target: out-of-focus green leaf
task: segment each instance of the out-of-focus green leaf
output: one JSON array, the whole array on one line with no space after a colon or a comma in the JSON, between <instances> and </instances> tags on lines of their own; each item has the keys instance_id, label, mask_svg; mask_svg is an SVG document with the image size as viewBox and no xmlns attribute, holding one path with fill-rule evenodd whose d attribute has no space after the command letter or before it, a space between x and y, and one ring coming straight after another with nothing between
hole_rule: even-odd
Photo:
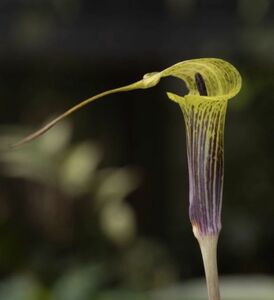
<instances>
[{"instance_id":1,"label":"out-of-focus green leaf","mask_svg":"<svg viewBox=\"0 0 274 300\"><path fill-rule=\"evenodd\" d=\"M100 206L104 204L109 201L113 201L114 198L118 201L122 201L129 194L133 191L139 186L140 182L140 177L134 169L127 167L123 167L125 168L113 169L107 168L109 169L100 170L97 175L98 175L98 179L100 183L97 187L96 192L96 203Z\"/></svg>"},{"instance_id":2,"label":"out-of-focus green leaf","mask_svg":"<svg viewBox=\"0 0 274 300\"><path fill-rule=\"evenodd\" d=\"M107 237L116 244L121 245L127 244L128 242L132 241L135 236L136 232L136 226L135 217L133 212L129 205L125 203L110 203L104 206L100 215L100 222L102 230Z\"/></svg>"},{"instance_id":3,"label":"out-of-focus green leaf","mask_svg":"<svg viewBox=\"0 0 274 300\"><path fill-rule=\"evenodd\" d=\"M94 299L94 297L98 291L101 283L103 279L103 269L99 266L88 266L69 271L60 278L53 289L52 294L52 300L89 300Z\"/></svg>"},{"instance_id":4,"label":"out-of-focus green leaf","mask_svg":"<svg viewBox=\"0 0 274 300\"><path fill-rule=\"evenodd\" d=\"M85 142L71 148L65 159L62 164L60 170L60 183L64 191L72 196L81 194L88 191L95 172L102 157L102 151L98 147L91 143Z\"/></svg>"},{"instance_id":5,"label":"out-of-focus green leaf","mask_svg":"<svg viewBox=\"0 0 274 300\"><path fill-rule=\"evenodd\" d=\"M148 295L135 292L126 290L113 290L115 291L110 291L101 293L99 296L94 299L95 300L149 300L151 299Z\"/></svg>"},{"instance_id":6,"label":"out-of-focus green leaf","mask_svg":"<svg viewBox=\"0 0 274 300\"><path fill-rule=\"evenodd\" d=\"M38 282L32 278L25 275L19 275L0 283L0 299L3 300L47 300L51 299L49 298L46 290L40 286Z\"/></svg>"},{"instance_id":7,"label":"out-of-focus green leaf","mask_svg":"<svg viewBox=\"0 0 274 300\"><path fill-rule=\"evenodd\" d=\"M274 300L274 278L261 276L247 277L239 276L237 277L221 277L220 281L221 299L224 300ZM206 286L204 280L193 280L181 285L177 285L169 288L156 291L153 295L153 300L199 300L207 300L206 291Z\"/></svg>"}]
</instances>

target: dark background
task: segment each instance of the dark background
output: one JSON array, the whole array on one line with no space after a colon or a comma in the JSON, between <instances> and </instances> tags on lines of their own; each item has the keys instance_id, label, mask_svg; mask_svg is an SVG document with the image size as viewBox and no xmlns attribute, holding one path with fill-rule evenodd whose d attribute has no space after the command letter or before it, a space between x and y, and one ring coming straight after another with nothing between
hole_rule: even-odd
<instances>
[{"instance_id":1,"label":"dark background","mask_svg":"<svg viewBox=\"0 0 274 300\"><path fill-rule=\"evenodd\" d=\"M180 108L166 98L165 91L171 91L181 94L186 92L184 85L175 79L165 79L155 88L110 96L91 105L71 116L68 120L40 139L15 152L2 155L0 167L0 299L117 299L142 299L144 293L169 287L203 275L200 253L192 232L188 216L188 181L184 125ZM274 107L274 2L267 0L232 0L228 1L206 0L89 1L85 0L0 0L0 114L2 143L16 140L74 104L99 92L139 80L145 73L161 70L179 61L201 57L218 57L229 61L237 67L243 78L242 92L230 102L226 120L225 143L225 178L222 220L223 228L219 244L219 270L223 276L239 274L246 277L256 274L274 275L274 201L273 197L274 165L273 119ZM27 290L29 294L13 296L16 290Z\"/></svg>"}]
</instances>

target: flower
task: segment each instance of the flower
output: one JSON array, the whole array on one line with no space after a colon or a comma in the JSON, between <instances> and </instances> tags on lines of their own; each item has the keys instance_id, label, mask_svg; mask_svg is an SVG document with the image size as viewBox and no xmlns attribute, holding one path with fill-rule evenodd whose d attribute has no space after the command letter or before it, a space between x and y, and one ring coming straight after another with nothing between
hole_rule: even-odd
<instances>
[{"instance_id":1,"label":"flower","mask_svg":"<svg viewBox=\"0 0 274 300\"><path fill-rule=\"evenodd\" d=\"M184 62L175 68L167 69L164 74L175 76L181 78L186 83L190 93L183 97L168 92L168 97L179 104L182 110L185 119L189 176L189 199L190 203L189 212L190 218L194 231L198 231L200 235L213 235L218 234L221 228L221 218L222 196L224 172L224 129L226 109L228 100L237 94L241 86L241 78L237 70L229 63L219 59L197 59Z\"/></svg>"},{"instance_id":2,"label":"flower","mask_svg":"<svg viewBox=\"0 0 274 300\"><path fill-rule=\"evenodd\" d=\"M224 60L213 58L203 58L184 61L176 64L160 72L148 73L140 80L132 84L103 92L79 103L38 130L10 147L16 148L37 138L69 115L88 104L98 99L111 94L139 89L145 89L153 87L158 84L161 78L171 76L179 78L186 83L189 93L183 97L172 93L167 93L168 97L180 105L184 116L186 128L187 149L189 176L189 197L190 203L189 212L194 234L198 241L201 249L207 281L209 300L220 300L216 254L218 237L221 227L221 214L224 171L224 132L225 116L228 100L236 95L241 87L241 77L238 71L230 64Z\"/></svg>"},{"instance_id":3,"label":"flower","mask_svg":"<svg viewBox=\"0 0 274 300\"><path fill-rule=\"evenodd\" d=\"M183 97L168 92L168 97L180 105L184 116L186 127L187 151L189 175L189 199L190 203L189 210L190 219L193 227L193 232L199 243L202 255L207 283L209 300L220 300L220 296L218 278L217 261L216 257L218 237L221 229L221 218L222 196L224 173L224 132L225 116L228 100L236 95L239 91L241 87L241 77L237 70L229 63L219 59L202 59L192 60L180 63L164 71L164 75L178 77L184 81L189 89L189 93Z\"/></svg>"},{"instance_id":4,"label":"flower","mask_svg":"<svg viewBox=\"0 0 274 300\"><path fill-rule=\"evenodd\" d=\"M213 58L202 58L189 60L178 63L160 72L154 72L144 75L143 79L126 86L110 90L94 96L78 104L61 115L37 131L12 146L12 148L20 146L36 138L47 131L57 123L69 115L93 101L113 93L124 92L139 89L145 89L153 87L158 84L161 78L171 76L180 78L186 83L189 93L183 97L171 93L167 93L169 98L179 104L182 110L184 117L186 126L187 148L189 176L189 194L190 206L189 211L193 229L203 235L217 234L221 228L221 223L220 219L221 215L223 182L224 172L224 130L225 114L228 100L236 95L239 91L241 87L241 78L239 72L230 64L224 60Z\"/></svg>"}]
</instances>

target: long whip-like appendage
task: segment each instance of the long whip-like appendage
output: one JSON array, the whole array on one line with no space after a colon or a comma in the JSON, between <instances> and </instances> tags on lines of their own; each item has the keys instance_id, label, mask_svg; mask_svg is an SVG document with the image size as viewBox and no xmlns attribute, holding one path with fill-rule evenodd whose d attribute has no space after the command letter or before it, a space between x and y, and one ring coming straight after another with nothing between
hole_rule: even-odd
<instances>
[{"instance_id":1,"label":"long whip-like appendage","mask_svg":"<svg viewBox=\"0 0 274 300\"><path fill-rule=\"evenodd\" d=\"M128 91L134 89L139 88L141 87L136 86L138 82L133 84L113 89L100 93L92 97L85 100L69 109L39 129L33 133L27 136L18 142L9 146L9 149L15 149L24 145L34 140L46 132L62 120L74 112L94 101L98 99L106 96L112 94Z\"/></svg>"}]
</instances>

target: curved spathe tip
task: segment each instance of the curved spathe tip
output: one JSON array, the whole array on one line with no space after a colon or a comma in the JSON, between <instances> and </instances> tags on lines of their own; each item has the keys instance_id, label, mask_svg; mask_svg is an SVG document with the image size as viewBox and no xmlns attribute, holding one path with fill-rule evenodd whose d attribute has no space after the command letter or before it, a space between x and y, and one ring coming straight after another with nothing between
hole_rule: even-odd
<instances>
[{"instance_id":1,"label":"curved spathe tip","mask_svg":"<svg viewBox=\"0 0 274 300\"><path fill-rule=\"evenodd\" d=\"M203 58L197 59L187 60L176 64L162 71L162 77L173 76L182 79L186 84L190 92L183 98L203 98L206 100L227 100L234 97L241 89L242 80L240 75L236 68L228 62L217 58ZM207 95L201 95L195 79L196 74L200 74L203 79L207 90Z\"/></svg>"}]
</instances>

